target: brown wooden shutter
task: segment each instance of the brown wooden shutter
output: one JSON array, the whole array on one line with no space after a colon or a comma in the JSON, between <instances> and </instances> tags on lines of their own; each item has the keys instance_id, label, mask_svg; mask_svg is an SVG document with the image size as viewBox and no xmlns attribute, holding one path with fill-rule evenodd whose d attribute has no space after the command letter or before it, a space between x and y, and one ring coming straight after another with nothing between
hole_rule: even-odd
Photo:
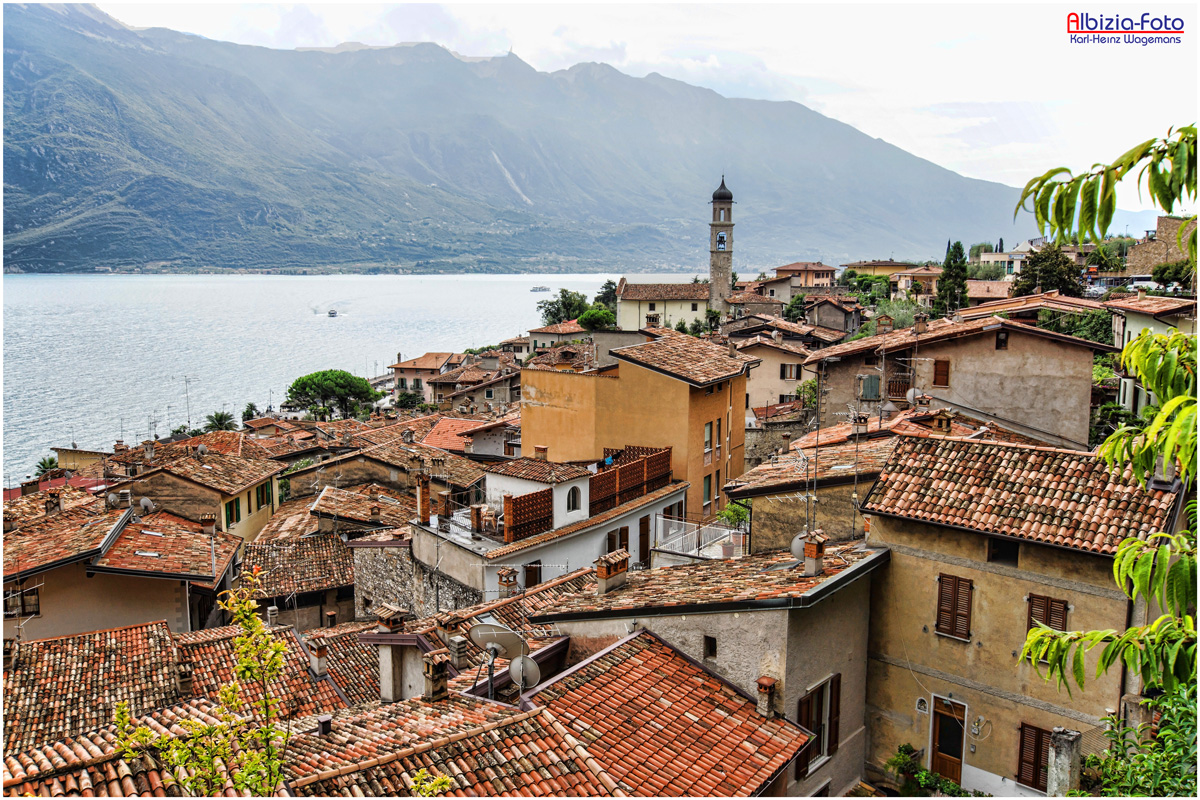
<instances>
[{"instance_id":1,"label":"brown wooden shutter","mask_svg":"<svg viewBox=\"0 0 1200 800\"><path fill-rule=\"evenodd\" d=\"M1046 791L1050 732L1022 723L1020 730L1019 761L1017 782L1041 791Z\"/></svg>"},{"instance_id":2,"label":"brown wooden shutter","mask_svg":"<svg viewBox=\"0 0 1200 800\"><path fill-rule=\"evenodd\" d=\"M619 529L619 547L628 551L629 545L629 526L624 526Z\"/></svg>"},{"instance_id":3,"label":"brown wooden shutter","mask_svg":"<svg viewBox=\"0 0 1200 800\"><path fill-rule=\"evenodd\" d=\"M957 579L953 576L942 574L939 577L936 631L946 634L953 635L954 629L954 615Z\"/></svg>"},{"instance_id":4,"label":"brown wooden shutter","mask_svg":"<svg viewBox=\"0 0 1200 800\"><path fill-rule=\"evenodd\" d=\"M799 781L807 776L812 754L815 748L819 747L819 736L814 736L802 749L796 760L795 777ZM798 704L797 723L807 731L813 731L813 694L809 694L800 700Z\"/></svg>"},{"instance_id":5,"label":"brown wooden shutter","mask_svg":"<svg viewBox=\"0 0 1200 800\"><path fill-rule=\"evenodd\" d=\"M935 365L934 386L938 386L945 387L949 385L950 362L947 360L935 360Z\"/></svg>"},{"instance_id":6,"label":"brown wooden shutter","mask_svg":"<svg viewBox=\"0 0 1200 800\"><path fill-rule=\"evenodd\" d=\"M1038 622L1045 623L1046 619L1048 598L1038 595L1031 594L1029 597L1029 602L1027 626L1027 631L1033 629Z\"/></svg>"},{"instance_id":7,"label":"brown wooden shutter","mask_svg":"<svg viewBox=\"0 0 1200 800\"><path fill-rule=\"evenodd\" d=\"M971 623L971 603L973 588L972 581L958 577L957 582L954 635L965 640L970 637Z\"/></svg>"},{"instance_id":8,"label":"brown wooden shutter","mask_svg":"<svg viewBox=\"0 0 1200 800\"><path fill-rule=\"evenodd\" d=\"M787 365L781 363L780 366L780 376L779 374L780 379L786 379L787 375L786 376Z\"/></svg>"},{"instance_id":9,"label":"brown wooden shutter","mask_svg":"<svg viewBox=\"0 0 1200 800\"><path fill-rule=\"evenodd\" d=\"M1059 600L1051 599L1048 604L1048 620L1046 624L1055 630L1064 631L1067 629L1066 622L1068 607L1068 603L1063 600Z\"/></svg>"},{"instance_id":10,"label":"brown wooden shutter","mask_svg":"<svg viewBox=\"0 0 1200 800\"><path fill-rule=\"evenodd\" d=\"M527 590L541 583L541 564L540 560L525 565L525 587Z\"/></svg>"},{"instance_id":11,"label":"brown wooden shutter","mask_svg":"<svg viewBox=\"0 0 1200 800\"><path fill-rule=\"evenodd\" d=\"M618 531L614 530L609 532L607 535L607 553L613 553L618 549L617 545L618 539Z\"/></svg>"},{"instance_id":12,"label":"brown wooden shutter","mask_svg":"<svg viewBox=\"0 0 1200 800\"><path fill-rule=\"evenodd\" d=\"M841 674L837 673L830 681L829 696L828 749L827 754L832 757L837 751L840 734L840 706Z\"/></svg>"}]
</instances>

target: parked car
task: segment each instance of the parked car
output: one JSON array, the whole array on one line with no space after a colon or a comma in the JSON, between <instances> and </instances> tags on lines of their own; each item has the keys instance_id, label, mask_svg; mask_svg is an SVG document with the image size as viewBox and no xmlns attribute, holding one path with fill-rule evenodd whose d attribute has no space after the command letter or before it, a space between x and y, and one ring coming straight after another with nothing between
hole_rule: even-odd
<instances>
[{"instance_id":1,"label":"parked car","mask_svg":"<svg viewBox=\"0 0 1200 800\"><path fill-rule=\"evenodd\" d=\"M1136 275L1131 278L1130 283L1126 285L1126 289L1130 291L1136 291L1140 289L1153 290L1160 290L1164 288L1162 285L1154 281L1152 275Z\"/></svg>"}]
</instances>

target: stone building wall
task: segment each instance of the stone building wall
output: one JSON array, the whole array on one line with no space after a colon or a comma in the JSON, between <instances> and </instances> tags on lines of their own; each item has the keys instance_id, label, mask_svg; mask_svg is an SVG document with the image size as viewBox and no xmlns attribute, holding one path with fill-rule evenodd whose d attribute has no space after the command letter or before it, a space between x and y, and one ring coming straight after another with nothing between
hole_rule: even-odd
<instances>
[{"instance_id":1,"label":"stone building wall","mask_svg":"<svg viewBox=\"0 0 1200 800\"><path fill-rule=\"evenodd\" d=\"M1156 266L1186 259L1186 252L1178 247L1176 239L1178 231L1184 220L1176 217L1158 216L1156 239L1139 244L1130 248L1127 254L1127 266L1125 274L1138 274L1151 273ZM1191 223L1189 230L1194 229L1196 223Z\"/></svg>"},{"instance_id":2,"label":"stone building wall","mask_svg":"<svg viewBox=\"0 0 1200 800\"><path fill-rule=\"evenodd\" d=\"M762 427L745 429L745 469L748 470L759 465L769 458L771 454L784 446L783 433L789 433L791 442L796 441L807 432L807 415L803 418L772 422L768 421L760 423Z\"/></svg>"},{"instance_id":3,"label":"stone building wall","mask_svg":"<svg viewBox=\"0 0 1200 800\"><path fill-rule=\"evenodd\" d=\"M435 572L422 563L413 559L410 547L352 547L355 572L355 587L354 610L357 619L369 619L375 613L372 609L382 603L390 603L411 611L418 617L428 616L441 611L457 609L483 602L485 597L483 592L468 587L446 576Z\"/></svg>"}]
</instances>

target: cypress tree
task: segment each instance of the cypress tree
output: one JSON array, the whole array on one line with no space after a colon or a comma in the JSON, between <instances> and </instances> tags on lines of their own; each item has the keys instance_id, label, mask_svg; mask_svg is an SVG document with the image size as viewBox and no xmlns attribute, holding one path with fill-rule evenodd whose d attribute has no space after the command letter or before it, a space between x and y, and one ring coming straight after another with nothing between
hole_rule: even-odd
<instances>
[{"instance_id":1,"label":"cypress tree","mask_svg":"<svg viewBox=\"0 0 1200 800\"><path fill-rule=\"evenodd\" d=\"M967 301L967 259L962 243L955 241L949 251L943 266L943 272L938 282L937 295L934 305L935 316L946 316L964 306Z\"/></svg>"}]
</instances>

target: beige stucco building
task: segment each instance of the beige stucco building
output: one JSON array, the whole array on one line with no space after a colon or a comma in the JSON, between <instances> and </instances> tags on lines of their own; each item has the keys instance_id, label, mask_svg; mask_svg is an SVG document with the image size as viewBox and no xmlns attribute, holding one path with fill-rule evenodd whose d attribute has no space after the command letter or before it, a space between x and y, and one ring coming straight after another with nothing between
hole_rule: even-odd
<instances>
[{"instance_id":1,"label":"beige stucco building","mask_svg":"<svg viewBox=\"0 0 1200 800\"><path fill-rule=\"evenodd\" d=\"M781 333L777 332L772 337L758 336L737 342L738 351L759 359L762 363L751 372L747 382L746 409L760 408L775 404L796 401L796 390L802 382L815 377L815 371L804 367L804 362L812 353L796 343L784 341Z\"/></svg>"}]
</instances>

